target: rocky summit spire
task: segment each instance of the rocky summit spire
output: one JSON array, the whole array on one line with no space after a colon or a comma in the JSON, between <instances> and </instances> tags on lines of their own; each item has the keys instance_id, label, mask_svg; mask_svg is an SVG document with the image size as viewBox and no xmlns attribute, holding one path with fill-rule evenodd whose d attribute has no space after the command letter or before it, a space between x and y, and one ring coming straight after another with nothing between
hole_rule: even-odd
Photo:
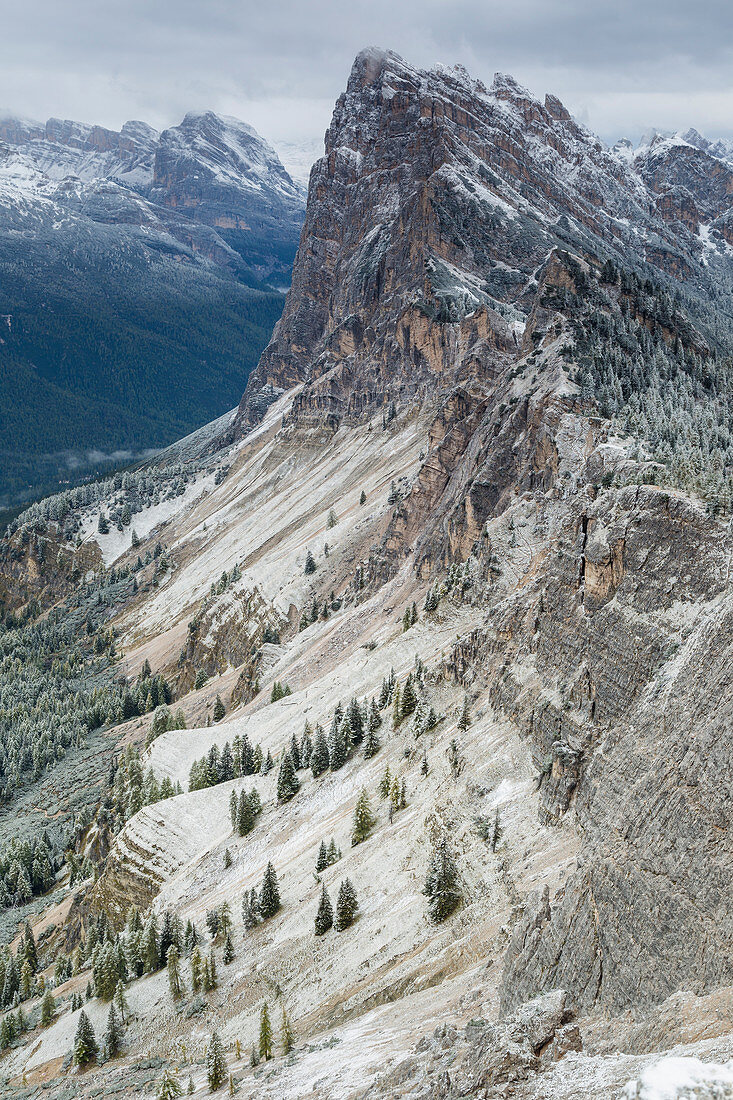
<instances>
[{"instance_id":1,"label":"rocky summit spire","mask_svg":"<svg viewBox=\"0 0 733 1100\"><path fill-rule=\"evenodd\" d=\"M491 376L520 341L534 304L537 272L556 248L624 262L639 260L637 230L656 242L643 258L665 274L678 275L699 266L699 241L693 233L669 227L665 211L628 159L606 149L595 136L576 123L555 95L540 101L508 75L497 73L489 90L460 66L418 70L392 52L370 47L356 57L343 94L338 98L325 140L325 154L312 171L305 224L283 315L242 399L234 430L239 436L260 419L269 402L298 382L304 385L289 414L294 423L332 428L395 404L430 399L468 377ZM652 191L660 186L650 172Z\"/></svg>"}]
</instances>

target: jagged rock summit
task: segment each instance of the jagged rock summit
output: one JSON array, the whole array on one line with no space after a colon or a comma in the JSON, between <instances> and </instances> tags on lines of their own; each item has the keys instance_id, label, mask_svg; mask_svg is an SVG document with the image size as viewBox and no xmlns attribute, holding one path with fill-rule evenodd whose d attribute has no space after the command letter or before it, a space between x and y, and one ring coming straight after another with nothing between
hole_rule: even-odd
<instances>
[{"instance_id":1,"label":"jagged rock summit","mask_svg":"<svg viewBox=\"0 0 733 1100\"><path fill-rule=\"evenodd\" d=\"M296 382L306 383L292 415L333 424L373 409L384 397L414 399L455 379L467 345L443 350L425 340L426 321L474 316L474 339L491 339L500 348L517 340L537 286L537 273L553 246L629 264L650 263L661 279L688 277L697 294L709 283L708 257L731 267L726 247L732 174L723 161L686 146L703 163L693 172L652 150L637 163L607 149L550 94L541 103L509 76L497 74L489 90L460 67L418 71L392 52L370 49L358 55L327 132L325 156L313 167L307 212L290 292L282 319L243 397L236 426L240 432L257 421L269 401ZM689 204L677 198L683 171Z\"/></svg>"}]
</instances>

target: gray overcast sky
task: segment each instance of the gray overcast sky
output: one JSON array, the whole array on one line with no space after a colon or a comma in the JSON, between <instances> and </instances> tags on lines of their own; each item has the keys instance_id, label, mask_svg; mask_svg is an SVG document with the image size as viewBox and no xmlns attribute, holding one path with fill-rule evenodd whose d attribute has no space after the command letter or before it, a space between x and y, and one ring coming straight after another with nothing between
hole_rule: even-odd
<instances>
[{"instance_id":1,"label":"gray overcast sky","mask_svg":"<svg viewBox=\"0 0 733 1100\"><path fill-rule=\"evenodd\" d=\"M635 139L647 126L676 129L693 125L710 136L733 136L733 6L730 0L603 0L374 0L337 3L329 0L70 0L4 0L0 44L0 106L35 119L58 115L116 127L129 118L141 118L159 127L176 123L188 109L209 108L247 120L273 141L321 137L355 54L366 45L387 46L419 66L459 62L487 82L497 70L511 73L539 97L549 90L560 96L574 114L607 140L626 134Z\"/></svg>"}]
</instances>

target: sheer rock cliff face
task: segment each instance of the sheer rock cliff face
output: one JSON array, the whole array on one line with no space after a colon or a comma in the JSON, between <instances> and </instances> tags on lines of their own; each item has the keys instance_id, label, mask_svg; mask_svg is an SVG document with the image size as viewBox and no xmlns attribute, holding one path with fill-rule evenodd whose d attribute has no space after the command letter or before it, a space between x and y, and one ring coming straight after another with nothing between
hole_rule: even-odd
<instances>
[{"instance_id":1,"label":"sheer rock cliff face","mask_svg":"<svg viewBox=\"0 0 733 1100\"><path fill-rule=\"evenodd\" d=\"M576 124L555 98L536 102L508 77L497 77L490 91L458 69L418 72L391 54L368 51L358 57L326 138L326 155L312 170L306 219L284 315L242 398L234 434L244 434L280 392L301 382L285 431L329 430L369 417L389 435L391 417L408 418L418 405L434 411L423 463L368 561L366 584L379 584L409 559L425 581L450 562L478 559L486 591L473 633L457 643L443 671L468 686L481 681L529 740L538 772L541 822L552 824L571 812L583 839L582 858L557 898L540 893L526 905L508 950L503 987L504 1012L539 993L562 986L586 1010L598 1001L612 1009L661 1000L680 987L701 992L733 980L732 931L725 884L730 871L731 758L724 731L730 728L731 608L728 592L728 536L700 505L648 486L600 490L626 462L623 449L567 377L567 318L548 302L548 292L583 296L578 272L609 257L629 269L651 263L663 285L690 274L707 279L698 230L706 218L723 217L730 172L707 153L631 167ZM708 355L705 341L691 328L664 336ZM502 543L506 513L527 530ZM526 559L514 578L501 554L509 546L508 560Z\"/></svg>"}]
</instances>

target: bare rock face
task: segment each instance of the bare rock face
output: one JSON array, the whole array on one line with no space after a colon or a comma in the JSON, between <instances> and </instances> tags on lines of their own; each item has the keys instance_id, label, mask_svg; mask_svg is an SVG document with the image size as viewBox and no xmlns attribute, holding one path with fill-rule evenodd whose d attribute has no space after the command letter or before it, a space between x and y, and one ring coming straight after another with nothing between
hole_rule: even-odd
<instances>
[{"instance_id":1,"label":"bare rock face","mask_svg":"<svg viewBox=\"0 0 733 1100\"><path fill-rule=\"evenodd\" d=\"M565 981L585 1008L599 998L614 1009L661 1000L680 987L698 993L733 982L733 936L727 884L733 852L729 841L733 815L730 796L732 773L727 734L731 724L730 655L733 638L733 605L727 597L664 665L619 726L610 730L590 762L578 794L577 813L586 838L583 859L558 899L531 904L513 936L504 981L504 1005L516 1005L537 989Z\"/></svg>"},{"instance_id":2,"label":"bare rock face","mask_svg":"<svg viewBox=\"0 0 733 1100\"><path fill-rule=\"evenodd\" d=\"M481 1097L511 1095L502 1091L529 1079L569 1052L583 1049L568 993L562 990L554 990L527 1003L505 1021L494 1025L483 1019L472 1020L462 1034L448 1024L440 1024L431 1036L420 1041L413 1057L402 1062L382 1077L364 1095L365 1100L390 1095L406 1095L421 1100L436 1096L444 1100L456 1100L460 1097Z\"/></svg>"}]
</instances>

